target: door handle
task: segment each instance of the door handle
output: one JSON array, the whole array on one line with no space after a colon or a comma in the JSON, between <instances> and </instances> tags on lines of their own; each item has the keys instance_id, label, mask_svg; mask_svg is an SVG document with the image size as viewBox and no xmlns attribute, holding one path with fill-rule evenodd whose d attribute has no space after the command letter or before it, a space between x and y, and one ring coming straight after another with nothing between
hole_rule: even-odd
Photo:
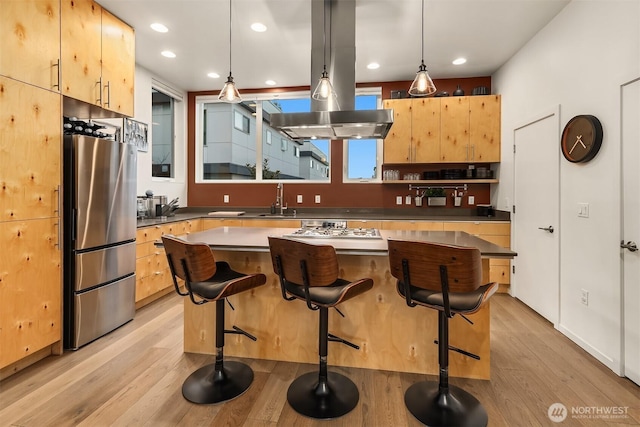
<instances>
[{"instance_id":1,"label":"door handle","mask_svg":"<svg viewBox=\"0 0 640 427\"><path fill-rule=\"evenodd\" d=\"M538 229L546 231L553 234L554 230L553 226L548 226L550 227L538 227Z\"/></svg>"},{"instance_id":2,"label":"door handle","mask_svg":"<svg viewBox=\"0 0 640 427\"><path fill-rule=\"evenodd\" d=\"M631 241L630 241L625 244L624 241L625 240L622 240L620 246L620 247L624 249L628 249L630 252L634 252L638 251L638 248L635 242Z\"/></svg>"}]
</instances>

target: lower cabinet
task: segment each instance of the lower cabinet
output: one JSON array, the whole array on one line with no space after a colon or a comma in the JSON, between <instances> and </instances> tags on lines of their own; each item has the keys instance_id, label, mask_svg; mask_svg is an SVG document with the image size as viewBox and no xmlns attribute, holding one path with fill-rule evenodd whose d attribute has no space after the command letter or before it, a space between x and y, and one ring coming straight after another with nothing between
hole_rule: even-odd
<instances>
[{"instance_id":1,"label":"lower cabinet","mask_svg":"<svg viewBox=\"0 0 640 427\"><path fill-rule=\"evenodd\" d=\"M59 218L45 218L32 220L0 222L0 246L4 249L1 256L0 273L0 299L2 306L0 313L0 369L19 361L40 352L55 354L60 350L53 347L61 344L62 330L62 303L61 254L59 246Z\"/></svg>"},{"instance_id":2,"label":"lower cabinet","mask_svg":"<svg viewBox=\"0 0 640 427\"><path fill-rule=\"evenodd\" d=\"M140 308L173 290L173 283L164 249L156 246L155 242L161 239L161 236L166 234L181 235L202 230L202 219L196 219L139 228L137 232L136 241L136 308Z\"/></svg>"}]
</instances>

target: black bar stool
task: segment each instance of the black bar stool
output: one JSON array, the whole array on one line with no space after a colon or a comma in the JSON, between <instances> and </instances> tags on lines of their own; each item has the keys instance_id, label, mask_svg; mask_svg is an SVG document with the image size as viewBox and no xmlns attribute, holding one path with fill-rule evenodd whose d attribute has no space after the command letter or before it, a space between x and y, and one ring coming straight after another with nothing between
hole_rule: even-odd
<instances>
[{"instance_id":1,"label":"black bar stool","mask_svg":"<svg viewBox=\"0 0 640 427\"><path fill-rule=\"evenodd\" d=\"M461 247L423 242L402 241L389 239L388 244L391 273L397 280L397 290L410 307L421 305L438 311L438 337L439 367L439 382L419 382L409 387L405 394L405 403L410 412L420 421L429 426L486 426L489 419L484 408L476 398L465 390L448 383L448 351L452 350L479 360L479 356L457 348L449 346L449 335L448 320L456 314L464 315L477 312L498 287L497 283L482 284L482 265L480 252L477 248Z\"/></svg>"},{"instance_id":2,"label":"black bar stool","mask_svg":"<svg viewBox=\"0 0 640 427\"><path fill-rule=\"evenodd\" d=\"M359 350L358 346L328 332L328 309L373 288L373 281L368 277L351 282L338 277L339 269L335 248L328 245L316 245L288 239L269 237L269 243L273 267L280 280L282 295L285 300L302 299L310 310L319 310L319 372L307 373L295 379L288 389L287 399L292 408L301 414L312 418L323 419L337 418L350 412L358 403L359 393L355 383L345 376L334 372L328 372L327 363L328 341L337 341Z\"/></svg>"},{"instance_id":3,"label":"black bar stool","mask_svg":"<svg viewBox=\"0 0 640 427\"><path fill-rule=\"evenodd\" d=\"M234 398L245 392L253 381L253 372L249 366L243 363L234 361L223 361L224 333L243 334L254 341L255 337L235 326L230 330L224 330L225 301L227 297L266 284L265 274L245 274L233 271L227 262L216 261L213 253L206 243L190 243L173 236L165 235L162 239L176 291L181 296L189 296L193 304L199 305L213 301L216 301L216 356L215 363L200 368L194 372L184 381L182 389L183 396L192 403L205 404L220 403ZM181 291L177 281L178 278L185 281L186 292Z\"/></svg>"}]
</instances>

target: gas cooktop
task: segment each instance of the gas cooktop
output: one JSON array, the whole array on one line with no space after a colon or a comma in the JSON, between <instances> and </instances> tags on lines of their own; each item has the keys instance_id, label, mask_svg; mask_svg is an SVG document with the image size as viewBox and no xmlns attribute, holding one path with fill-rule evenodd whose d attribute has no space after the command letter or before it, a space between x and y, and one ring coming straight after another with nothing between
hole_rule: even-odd
<instances>
[{"instance_id":1,"label":"gas cooktop","mask_svg":"<svg viewBox=\"0 0 640 427\"><path fill-rule=\"evenodd\" d=\"M303 227L291 233L284 235L284 237L307 238L343 238L366 239L380 239L382 238L378 230L374 228L348 228L346 221L307 221L302 223Z\"/></svg>"}]
</instances>

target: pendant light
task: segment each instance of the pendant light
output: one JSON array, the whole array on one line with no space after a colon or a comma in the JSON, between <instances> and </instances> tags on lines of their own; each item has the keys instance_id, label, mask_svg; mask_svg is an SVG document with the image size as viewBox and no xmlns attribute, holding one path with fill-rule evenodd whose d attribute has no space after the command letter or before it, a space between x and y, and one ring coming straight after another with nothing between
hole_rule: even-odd
<instances>
[{"instance_id":1,"label":"pendant light","mask_svg":"<svg viewBox=\"0 0 640 427\"><path fill-rule=\"evenodd\" d=\"M313 90L312 98L316 100L323 101L334 100L335 108L339 110L339 106L337 100L337 96L329 78L326 68L326 15L330 0L324 0L323 11L323 56L324 62L322 74L314 91Z\"/></svg>"},{"instance_id":2,"label":"pendant light","mask_svg":"<svg viewBox=\"0 0 640 427\"><path fill-rule=\"evenodd\" d=\"M409 90L409 95L418 97L430 95L436 92L436 88L428 73L427 69L424 63L424 0L422 0L422 57L420 66L415 78Z\"/></svg>"},{"instance_id":3,"label":"pendant light","mask_svg":"<svg viewBox=\"0 0 640 427\"><path fill-rule=\"evenodd\" d=\"M229 0L229 62L230 72L227 80L225 84L218 97L218 99L224 102L231 103L238 103L242 101L242 99L236 87L232 76L231 69L231 55L232 51L231 36L231 21L232 23L231 14L231 0Z\"/></svg>"}]
</instances>

